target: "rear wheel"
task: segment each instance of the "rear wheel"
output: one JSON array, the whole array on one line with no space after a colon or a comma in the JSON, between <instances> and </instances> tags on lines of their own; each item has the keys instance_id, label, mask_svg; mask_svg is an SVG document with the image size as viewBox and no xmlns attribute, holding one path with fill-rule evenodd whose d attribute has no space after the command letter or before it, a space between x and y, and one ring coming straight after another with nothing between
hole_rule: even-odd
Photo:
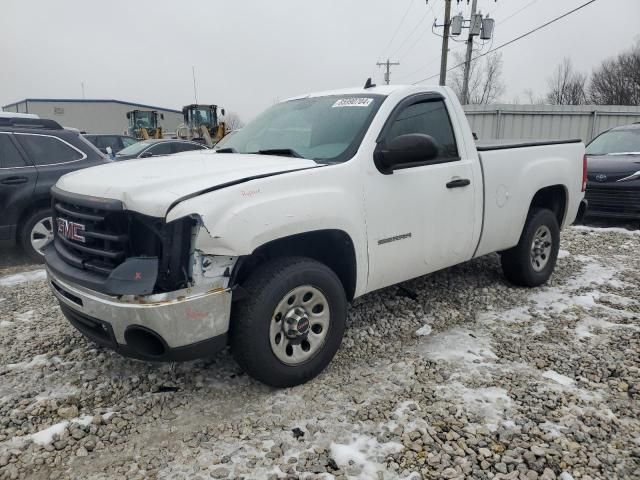
<instances>
[{"instance_id":1,"label":"rear wheel","mask_svg":"<svg viewBox=\"0 0 640 480\"><path fill-rule=\"evenodd\" d=\"M248 374L265 384L276 387L288 387L302 384L318 375L331 361L341 343L346 321L346 296L341 282L334 272L323 264L310 259L297 257L277 259L268 262L258 268L243 285L249 295L234 306L230 329L231 348L235 358Z\"/></svg>"},{"instance_id":2,"label":"rear wheel","mask_svg":"<svg viewBox=\"0 0 640 480\"><path fill-rule=\"evenodd\" d=\"M24 252L34 261L38 263L44 262L43 250L53 239L53 221L52 214L50 209L42 209L31 214L25 221L20 232L20 239Z\"/></svg>"},{"instance_id":3,"label":"rear wheel","mask_svg":"<svg viewBox=\"0 0 640 480\"><path fill-rule=\"evenodd\" d=\"M539 286L547 281L553 272L557 259L560 240L560 230L556 216L552 211L545 209L535 209L529 214L518 245L502 253L501 260L503 271L508 280L517 285L531 287Z\"/></svg>"}]
</instances>

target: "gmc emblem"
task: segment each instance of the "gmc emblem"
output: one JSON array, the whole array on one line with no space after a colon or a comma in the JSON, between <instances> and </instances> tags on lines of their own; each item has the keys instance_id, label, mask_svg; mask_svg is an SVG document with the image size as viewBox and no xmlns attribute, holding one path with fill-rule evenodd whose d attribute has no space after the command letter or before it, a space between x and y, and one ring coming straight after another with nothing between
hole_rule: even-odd
<instances>
[{"instance_id":1,"label":"gmc emblem","mask_svg":"<svg viewBox=\"0 0 640 480\"><path fill-rule=\"evenodd\" d=\"M85 237L80 233L85 231L85 226L81 224L69 221L65 219L61 218L57 218L58 234L70 240L77 241L84 243L86 242Z\"/></svg>"}]
</instances>

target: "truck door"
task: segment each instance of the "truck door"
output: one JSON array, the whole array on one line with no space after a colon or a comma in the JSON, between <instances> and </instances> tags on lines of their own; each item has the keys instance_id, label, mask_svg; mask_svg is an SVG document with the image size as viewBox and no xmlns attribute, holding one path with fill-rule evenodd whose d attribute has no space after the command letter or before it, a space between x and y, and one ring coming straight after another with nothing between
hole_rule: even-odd
<instances>
[{"instance_id":1,"label":"truck door","mask_svg":"<svg viewBox=\"0 0 640 480\"><path fill-rule=\"evenodd\" d=\"M21 214L29 205L34 191L37 179L37 172L34 166L21 154L16 145L12 134L7 132L0 132L0 243L15 241L16 230Z\"/></svg>"},{"instance_id":2,"label":"truck door","mask_svg":"<svg viewBox=\"0 0 640 480\"><path fill-rule=\"evenodd\" d=\"M386 175L377 170L372 159L365 184L365 194L369 256L369 279L367 289L374 290L469 260L473 256L475 224L481 220L474 207L482 187L476 158L464 158L466 154L460 151L444 97L437 94L420 94L406 99L394 110L378 139L379 145L403 134L420 133L431 135L438 143L438 157L432 160L411 163Z\"/></svg>"}]
</instances>

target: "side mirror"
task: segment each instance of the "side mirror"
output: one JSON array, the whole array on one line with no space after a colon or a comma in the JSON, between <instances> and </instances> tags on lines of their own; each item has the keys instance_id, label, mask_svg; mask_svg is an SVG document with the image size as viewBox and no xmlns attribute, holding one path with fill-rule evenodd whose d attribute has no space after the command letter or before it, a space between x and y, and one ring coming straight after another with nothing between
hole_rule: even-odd
<instances>
[{"instance_id":1,"label":"side mirror","mask_svg":"<svg viewBox=\"0 0 640 480\"><path fill-rule=\"evenodd\" d=\"M416 133L401 135L394 138L386 144L384 142L378 145L374 154L374 161L378 169L385 174L392 174L394 169L417 163L428 162L438 157L439 149L436 140L430 135Z\"/></svg>"},{"instance_id":2,"label":"side mirror","mask_svg":"<svg viewBox=\"0 0 640 480\"><path fill-rule=\"evenodd\" d=\"M221 110L221 115L224 116L225 116L225 110L223 107Z\"/></svg>"},{"instance_id":3,"label":"side mirror","mask_svg":"<svg viewBox=\"0 0 640 480\"><path fill-rule=\"evenodd\" d=\"M130 112L127 112L126 114L126 118L129 119L130 119L131 115Z\"/></svg>"},{"instance_id":4,"label":"side mirror","mask_svg":"<svg viewBox=\"0 0 640 480\"><path fill-rule=\"evenodd\" d=\"M160 116L161 120L164 120L164 114L161 113Z\"/></svg>"},{"instance_id":5,"label":"side mirror","mask_svg":"<svg viewBox=\"0 0 640 480\"><path fill-rule=\"evenodd\" d=\"M141 158L147 158L152 157L155 155L151 152L147 151L148 152L144 152L138 157Z\"/></svg>"},{"instance_id":6,"label":"side mirror","mask_svg":"<svg viewBox=\"0 0 640 480\"><path fill-rule=\"evenodd\" d=\"M113 152L112 147L108 146L107 146L105 150L106 150L107 155L111 158L113 157Z\"/></svg>"}]
</instances>

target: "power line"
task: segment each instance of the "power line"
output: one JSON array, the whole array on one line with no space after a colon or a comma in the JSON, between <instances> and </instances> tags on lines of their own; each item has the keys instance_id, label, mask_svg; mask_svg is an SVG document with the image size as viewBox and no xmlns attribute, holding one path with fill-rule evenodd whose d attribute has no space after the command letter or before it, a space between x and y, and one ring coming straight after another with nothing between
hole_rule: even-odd
<instances>
[{"instance_id":1,"label":"power line","mask_svg":"<svg viewBox=\"0 0 640 480\"><path fill-rule=\"evenodd\" d=\"M399 59L401 60L407 56L415 47L420 41L428 31L428 29L424 29L421 35L417 37L413 44L403 53L401 58ZM439 0L435 0L431 5L430 3L430 9L433 14L434 14L434 20L435 18L435 10L434 12L435 5L438 1Z\"/></svg>"},{"instance_id":2,"label":"power line","mask_svg":"<svg viewBox=\"0 0 640 480\"><path fill-rule=\"evenodd\" d=\"M405 13L397 27L394 34L388 44L383 51L383 52L387 52L390 47L395 39L405 21L412 6L414 2L414 0L410 0L408 7Z\"/></svg>"},{"instance_id":3,"label":"power line","mask_svg":"<svg viewBox=\"0 0 640 480\"><path fill-rule=\"evenodd\" d=\"M400 45L392 54L391 56L396 56L396 55L413 35L417 30L424 22L426 19L428 15L429 11L426 11L424 15L419 22L414 28L411 32Z\"/></svg>"},{"instance_id":4,"label":"power line","mask_svg":"<svg viewBox=\"0 0 640 480\"><path fill-rule=\"evenodd\" d=\"M523 11L531 6L537 2L539 0L532 0L532 1L512 14L496 23L499 25L503 24Z\"/></svg>"},{"instance_id":5,"label":"power line","mask_svg":"<svg viewBox=\"0 0 640 480\"><path fill-rule=\"evenodd\" d=\"M475 57L471 60L472 62L491 53L499 50L524 38L556 22L580 10L593 3L598 0L591 0L576 8L539 26L528 32L483 53ZM435 74L413 83L414 85L437 77L441 74ZM465 61L450 68L446 71L450 71L464 65Z\"/></svg>"}]
</instances>

